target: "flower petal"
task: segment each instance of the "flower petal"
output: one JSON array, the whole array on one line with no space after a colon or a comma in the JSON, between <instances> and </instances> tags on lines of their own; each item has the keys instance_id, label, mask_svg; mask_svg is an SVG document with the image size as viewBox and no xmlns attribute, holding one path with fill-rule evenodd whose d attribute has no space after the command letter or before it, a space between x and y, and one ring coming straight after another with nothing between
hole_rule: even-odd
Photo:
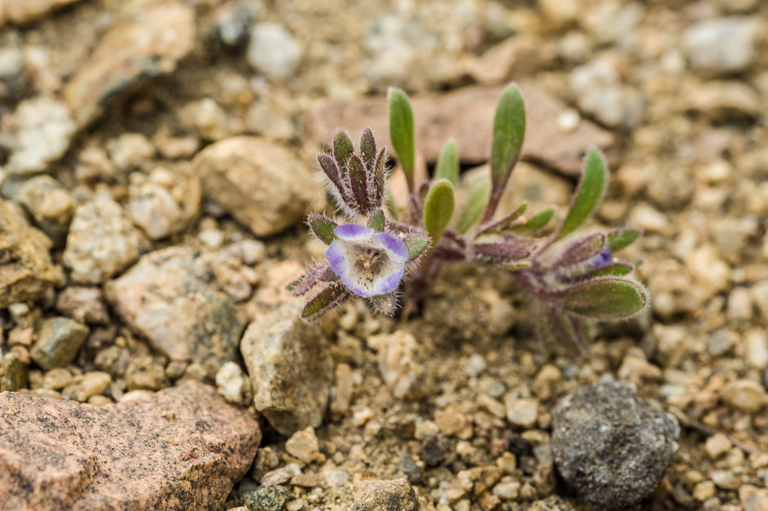
<instances>
[{"instance_id":1,"label":"flower petal","mask_svg":"<svg viewBox=\"0 0 768 511\"><path fill-rule=\"evenodd\" d=\"M340 239L350 241L361 241L368 238L374 234L374 230L365 226L356 224L342 224L334 229L334 234Z\"/></svg>"},{"instance_id":2,"label":"flower petal","mask_svg":"<svg viewBox=\"0 0 768 511\"><path fill-rule=\"evenodd\" d=\"M399 269L392 273L385 275L375 281L370 297L371 296L385 294L395 291L398 287L404 275L404 265L399 267Z\"/></svg>"},{"instance_id":3,"label":"flower petal","mask_svg":"<svg viewBox=\"0 0 768 511\"><path fill-rule=\"evenodd\" d=\"M347 255L347 250L342 241L338 240L334 240L326 251L326 258L333 271L338 275L343 278L343 276L347 274L350 268L350 264Z\"/></svg>"},{"instance_id":4,"label":"flower petal","mask_svg":"<svg viewBox=\"0 0 768 511\"><path fill-rule=\"evenodd\" d=\"M400 239L386 232L373 234L374 239L380 242L382 246L386 249L390 258L395 262L403 264L408 261L408 251L404 242Z\"/></svg>"}]
</instances>

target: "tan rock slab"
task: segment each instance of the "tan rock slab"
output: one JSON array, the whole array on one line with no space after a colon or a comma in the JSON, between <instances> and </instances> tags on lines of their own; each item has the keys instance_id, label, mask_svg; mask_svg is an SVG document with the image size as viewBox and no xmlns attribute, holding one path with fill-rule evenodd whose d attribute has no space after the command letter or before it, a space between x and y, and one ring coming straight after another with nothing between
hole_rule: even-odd
<instances>
[{"instance_id":1,"label":"tan rock slab","mask_svg":"<svg viewBox=\"0 0 768 511\"><path fill-rule=\"evenodd\" d=\"M491 145L492 127L496 103L502 91L502 87L469 87L442 94L426 94L412 98L416 130L417 148L431 164L435 162L443 145L448 138L455 138L462 164L478 164L489 160ZM582 170L582 158L588 148L597 147L605 151L611 161L617 149L614 136L589 121L581 120L574 130L566 132L559 127L558 118L567 109L562 103L545 92L533 82L523 81L518 83L526 101L527 121L526 138L522 158L538 162L569 175L578 175ZM307 136L319 144L329 145L337 128L345 128L354 139L368 126L380 142L390 148L387 100L383 97L373 97L350 103L333 99L321 99L312 105L306 115L305 124Z\"/></svg>"},{"instance_id":2,"label":"tan rock slab","mask_svg":"<svg viewBox=\"0 0 768 511\"><path fill-rule=\"evenodd\" d=\"M226 403L212 388L197 382L188 382L183 385L162 391L146 398L100 407L73 402L44 399L8 392L0 393L0 500L7 509L59 510L68 509L75 511L117 509L127 510L168 509L202 510L221 508L234 483L241 478L252 462L261 438L258 422L249 414Z\"/></svg>"}]
</instances>

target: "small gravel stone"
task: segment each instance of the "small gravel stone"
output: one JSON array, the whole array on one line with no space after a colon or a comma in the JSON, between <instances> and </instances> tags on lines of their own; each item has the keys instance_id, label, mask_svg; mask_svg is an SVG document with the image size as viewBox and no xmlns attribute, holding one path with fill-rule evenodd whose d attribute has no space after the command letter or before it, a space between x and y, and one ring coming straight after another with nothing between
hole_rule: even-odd
<instances>
[{"instance_id":1,"label":"small gravel stone","mask_svg":"<svg viewBox=\"0 0 768 511\"><path fill-rule=\"evenodd\" d=\"M582 388L560 400L553 412L552 449L559 472L595 510L607 510L631 506L652 491L660 481L678 446L677 441L680 430L677 421L638 396L628 387L618 383L603 383Z\"/></svg>"},{"instance_id":2,"label":"small gravel stone","mask_svg":"<svg viewBox=\"0 0 768 511\"><path fill-rule=\"evenodd\" d=\"M251 31L251 40L247 54L248 63L255 69L271 79L286 79L292 77L301 57L301 50L290 32L280 24L266 22L256 24Z\"/></svg>"},{"instance_id":3,"label":"small gravel stone","mask_svg":"<svg viewBox=\"0 0 768 511\"><path fill-rule=\"evenodd\" d=\"M698 22L687 29L683 35L683 47L692 66L696 70L709 74L720 75L743 71L752 65L756 57L755 44L761 29L760 19L748 17L727 17Z\"/></svg>"},{"instance_id":4,"label":"small gravel stone","mask_svg":"<svg viewBox=\"0 0 768 511\"><path fill-rule=\"evenodd\" d=\"M27 387L28 382L27 373L27 366L16 354L12 353L5 353L0 360L0 392L8 391L15 392Z\"/></svg>"},{"instance_id":5,"label":"small gravel stone","mask_svg":"<svg viewBox=\"0 0 768 511\"><path fill-rule=\"evenodd\" d=\"M230 361L223 364L221 368L216 374L215 380L218 391L225 399L231 403L247 406L252 398L252 389L250 380L240 367L239 365Z\"/></svg>"},{"instance_id":6,"label":"small gravel stone","mask_svg":"<svg viewBox=\"0 0 768 511\"><path fill-rule=\"evenodd\" d=\"M108 373L95 371L86 373L81 376L76 377L74 382L62 390L62 396L66 399L74 400L82 402L86 402L90 397L105 391L111 382L111 377Z\"/></svg>"},{"instance_id":7,"label":"small gravel stone","mask_svg":"<svg viewBox=\"0 0 768 511\"><path fill-rule=\"evenodd\" d=\"M768 402L768 395L766 395L765 389L758 383L752 380L739 380L726 384L721 391L721 397L724 403L731 407L747 413L754 413L762 409Z\"/></svg>"},{"instance_id":8,"label":"small gravel stone","mask_svg":"<svg viewBox=\"0 0 768 511\"><path fill-rule=\"evenodd\" d=\"M204 98L204 99L190 103L182 107L179 112L179 118L182 124L187 131L195 134L204 140L213 141L217 141L233 135L237 130L228 116L226 111L214 100L210 98Z\"/></svg>"},{"instance_id":9,"label":"small gravel stone","mask_svg":"<svg viewBox=\"0 0 768 511\"><path fill-rule=\"evenodd\" d=\"M66 153L76 129L75 124L67 107L62 101L45 96L40 96L33 99L26 100L19 104L13 118L13 124L15 128L10 145L12 153L4 169L10 174L26 174L47 171L50 163L56 161Z\"/></svg>"},{"instance_id":10,"label":"small gravel stone","mask_svg":"<svg viewBox=\"0 0 768 511\"><path fill-rule=\"evenodd\" d=\"M750 485L742 485L738 491L740 501L745 511L768 511L768 489L758 489L757 487Z\"/></svg>"},{"instance_id":11,"label":"small gravel stone","mask_svg":"<svg viewBox=\"0 0 768 511\"><path fill-rule=\"evenodd\" d=\"M271 487L283 485L289 482L294 475L289 471L284 468L278 468L278 469L267 472L263 476L259 481L262 486L267 487Z\"/></svg>"},{"instance_id":12,"label":"small gravel stone","mask_svg":"<svg viewBox=\"0 0 768 511\"><path fill-rule=\"evenodd\" d=\"M58 312L75 320L82 323L105 325L109 323L109 315L105 304L102 290L97 287L92 287L70 286L63 290L59 295L56 301L55 307Z\"/></svg>"},{"instance_id":13,"label":"small gravel stone","mask_svg":"<svg viewBox=\"0 0 768 511\"><path fill-rule=\"evenodd\" d=\"M251 470L251 475L254 480L258 481L269 471L277 467L280 461L278 455L272 447L267 446L259 449L258 451Z\"/></svg>"},{"instance_id":14,"label":"small gravel stone","mask_svg":"<svg viewBox=\"0 0 768 511\"><path fill-rule=\"evenodd\" d=\"M718 433L711 436L705 441L705 450L711 459L715 459L729 451L732 447L732 443L728 437L722 433Z\"/></svg>"},{"instance_id":15,"label":"small gravel stone","mask_svg":"<svg viewBox=\"0 0 768 511\"><path fill-rule=\"evenodd\" d=\"M150 355L144 355L132 358L125 371L125 380L128 391L145 389L152 390L160 390L170 385L165 373L164 365L161 361Z\"/></svg>"},{"instance_id":16,"label":"small gravel stone","mask_svg":"<svg viewBox=\"0 0 768 511\"><path fill-rule=\"evenodd\" d=\"M579 108L584 112L593 116L601 123L610 127L635 127L641 120L644 106L642 96L637 92L627 87L622 87L618 74L610 64L599 60L575 69L571 75L571 88L576 96Z\"/></svg>"},{"instance_id":17,"label":"small gravel stone","mask_svg":"<svg viewBox=\"0 0 768 511\"><path fill-rule=\"evenodd\" d=\"M282 511L290 493L287 489L281 486L271 486L258 489L244 494L241 499L250 511Z\"/></svg>"},{"instance_id":18,"label":"small gravel stone","mask_svg":"<svg viewBox=\"0 0 768 511\"><path fill-rule=\"evenodd\" d=\"M741 479L737 474L730 470L715 470L710 473L710 477L717 487L728 490L734 490L738 489L741 483Z\"/></svg>"},{"instance_id":19,"label":"small gravel stone","mask_svg":"<svg viewBox=\"0 0 768 511\"><path fill-rule=\"evenodd\" d=\"M514 394L508 394L505 396L506 416L508 421L514 426L525 428L529 428L535 425L538 415L538 400L532 399L517 399Z\"/></svg>"},{"instance_id":20,"label":"small gravel stone","mask_svg":"<svg viewBox=\"0 0 768 511\"><path fill-rule=\"evenodd\" d=\"M419 511L419 502L413 488L404 478L388 481L381 481L371 480L360 483L355 494L355 500L351 511Z\"/></svg>"},{"instance_id":21,"label":"small gravel stone","mask_svg":"<svg viewBox=\"0 0 768 511\"><path fill-rule=\"evenodd\" d=\"M69 385L73 381L72 375L68 369L64 368L53 368L45 374L43 385L45 387L54 390L59 390Z\"/></svg>"},{"instance_id":22,"label":"small gravel stone","mask_svg":"<svg viewBox=\"0 0 768 511\"><path fill-rule=\"evenodd\" d=\"M287 440L285 445L286 451L293 456L306 463L311 463L316 460L320 459L322 455L319 450L319 443L313 427L308 427L295 433Z\"/></svg>"},{"instance_id":23,"label":"small gravel stone","mask_svg":"<svg viewBox=\"0 0 768 511\"><path fill-rule=\"evenodd\" d=\"M493 494L500 498L501 500L510 501L515 501L519 495L519 491L521 484L519 481L509 481L505 482L503 481L493 487Z\"/></svg>"},{"instance_id":24,"label":"small gravel stone","mask_svg":"<svg viewBox=\"0 0 768 511\"><path fill-rule=\"evenodd\" d=\"M25 182L19 190L17 201L24 206L33 218L36 225L56 244L62 244L66 238L68 228L74 212L75 206L74 199L64 186L50 176L38 176Z\"/></svg>"},{"instance_id":25,"label":"small gravel stone","mask_svg":"<svg viewBox=\"0 0 768 511\"><path fill-rule=\"evenodd\" d=\"M451 444L446 438L441 435L434 435L426 438L422 441L421 450L421 458L427 466L434 467L446 460L451 451Z\"/></svg>"},{"instance_id":26,"label":"small gravel stone","mask_svg":"<svg viewBox=\"0 0 768 511\"><path fill-rule=\"evenodd\" d=\"M577 508L573 503L558 496L551 496L546 499L533 502L528 511L577 511L581 508Z\"/></svg>"},{"instance_id":27,"label":"small gravel stone","mask_svg":"<svg viewBox=\"0 0 768 511\"><path fill-rule=\"evenodd\" d=\"M169 191L165 188L156 184L146 183L138 188L132 196L127 208L129 216L135 225L139 227L153 240L163 239L173 234L183 227L182 220L182 210Z\"/></svg>"},{"instance_id":28,"label":"small gravel stone","mask_svg":"<svg viewBox=\"0 0 768 511\"><path fill-rule=\"evenodd\" d=\"M715 495L716 491L715 484L711 481L702 481L695 486L692 494L693 498L701 502L703 502L711 498Z\"/></svg>"},{"instance_id":29,"label":"small gravel stone","mask_svg":"<svg viewBox=\"0 0 768 511\"><path fill-rule=\"evenodd\" d=\"M124 269L138 258L140 238L138 233L121 208L112 198L109 193L101 192L94 195L93 200L76 208L67 239L67 245L62 258L65 266L71 269L71 277L74 282L86 284L96 284L104 282Z\"/></svg>"},{"instance_id":30,"label":"small gravel stone","mask_svg":"<svg viewBox=\"0 0 768 511\"><path fill-rule=\"evenodd\" d=\"M399 330L391 334L385 334L369 337L368 345L378 350L378 363L379 371L385 383L391 388L394 395L398 398L414 400L428 396L434 389L434 378L432 365L422 345L418 343L413 335L403 330Z\"/></svg>"},{"instance_id":31,"label":"small gravel stone","mask_svg":"<svg viewBox=\"0 0 768 511\"><path fill-rule=\"evenodd\" d=\"M68 318L59 317L44 320L38 334L38 340L32 349L31 356L37 365L46 370L65 365L73 360L90 331L88 327L78 322Z\"/></svg>"},{"instance_id":32,"label":"small gravel stone","mask_svg":"<svg viewBox=\"0 0 768 511\"><path fill-rule=\"evenodd\" d=\"M112 161L117 168L123 170L128 170L142 166L155 155L155 147L146 137L138 133L124 133L117 137L108 141L107 146Z\"/></svg>"}]
</instances>

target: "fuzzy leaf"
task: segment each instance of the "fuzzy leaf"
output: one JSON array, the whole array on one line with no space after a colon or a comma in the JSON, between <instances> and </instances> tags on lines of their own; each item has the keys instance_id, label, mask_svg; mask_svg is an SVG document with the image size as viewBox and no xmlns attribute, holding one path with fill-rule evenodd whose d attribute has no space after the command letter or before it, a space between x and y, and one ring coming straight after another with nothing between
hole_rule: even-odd
<instances>
[{"instance_id":1,"label":"fuzzy leaf","mask_svg":"<svg viewBox=\"0 0 768 511\"><path fill-rule=\"evenodd\" d=\"M474 256L479 260L488 264L497 264L515 261L522 259L530 255L536 244L536 240L524 238L510 238L499 242L479 243L475 243L472 248Z\"/></svg>"},{"instance_id":2,"label":"fuzzy leaf","mask_svg":"<svg viewBox=\"0 0 768 511\"><path fill-rule=\"evenodd\" d=\"M348 166L349 174L353 197L358 206L358 211L363 215L367 214L369 207L368 183L366 171L362 160L356 155L352 155L349 160Z\"/></svg>"},{"instance_id":3,"label":"fuzzy leaf","mask_svg":"<svg viewBox=\"0 0 768 511\"><path fill-rule=\"evenodd\" d=\"M446 179L455 187L457 187L459 171L459 162L455 140L449 140L444 145L438 159L435 174L435 179Z\"/></svg>"},{"instance_id":4,"label":"fuzzy leaf","mask_svg":"<svg viewBox=\"0 0 768 511\"><path fill-rule=\"evenodd\" d=\"M424 225L433 242L437 243L450 223L453 215L455 204L454 189L449 181L443 179L434 183L431 187L427 195L424 206Z\"/></svg>"},{"instance_id":5,"label":"fuzzy leaf","mask_svg":"<svg viewBox=\"0 0 768 511\"><path fill-rule=\"evenodd\" d=\"M346 301L351 295L342 284L332 284L323 290L314 297L306 304L301 313L302 319L315 319L334 307Z\"/></svg>"},{"instance_id":6,"label":"fuzzy leaf","mask_svg":"<svg viewBox=\"0 0 768 511\"><path fill-rule=\"evenodd\" d=\"M395 312L397 308L397 298L396 291L382 295L376 295L369 298L369 302L374 309L378 312L385 315L392 316Z\"/></svg>"},{"instance_id":7,"label":"fuzzy leaf","mask_svg":"<svg viewBox=\"0 0 768 511\"><path fill-rule=\"evenodd\" d=\"M565 267L570 266L584 262L595 256L602 250L605 245L605 235L601 233L595 233L575 241L566 248L558 258L552 267Z\"/></svg>"},{"instance_id":8,"label":"fuzzy leaf","mask_svg":"<svg viewBox=\"0 0 768 511\"><path fill-rule=\"evenodd\" d=\"M546 302L568 310L579 315L602 320L627 318L632 316L644 308L648 300L647 292L640 284L632 280L615 277L602 277L597 279L587 281L559 291L548 291L540 296Z\"/></svg>"},{"instance_id":9,"label":"fuzzy leaf","mask_svg":"<svg viewBox=\"0 0 768 511\"><path fill-rule=\"evenodd\" d=\"M503 231L509 229L512 223L525 213L527 209L527 202L523 202L518 208L504 217L497 221L483 225L478 230L475 236L476 238L486 233L494 231Z\"/></svg>"},{"instance_id":10,"label":"fuzzy leaf","mask_svg":"<svg viewBox=\"0 0 768 511\"><path fill-rule=\"evenodd\" d=\"M318 282L334 282L339 278L328 265L318 265L309 269L300 277L285 287L294 296L299 296L305 294L315 286Z\"/></svg>"},{"instance_id":11,"label":"fuzzy leaf","mask_svg":"<svg viewBox=\"0 0 768 511\"><path fill-rule=\"evenodd\" d=\"M319 163L323 171L333 185L338 191L341 198L346 200L348 196L346 188L343 183L339 169L335 161L330 155L324 154L319 154L317 157Z\"/></svg>"},{"instance_id":12,"label":"fuzzy leaf","mask_svg":"<svg viewBox=\"0 0 768 511\"><path fill-rule=\"evenodd\" d=\"M391 87L388 92L388 97L390 120L390 137L396 154L407 179L409 191L413 192L413 178L415 163L415 140L413 112L408 97L402 90Z\"/></svg>"},{"instance_id":13,"label":"fuzzy leaf","mask_svg":"<svg viewBox=\"0 0 768 511\"><path fill-rule=\"evenodd\" d=\"M641 231L636 229L620 229L608 233L606 239L606 243L613 253L633 243L640 235Z\"/></svg>"},{"instance_id":14,"label":"fuzzy leaf","mask_svg":"<svg viewBox=\"0 0 768 511\"><path fill-rule=\"evenodd\" d=\"M317 214L310 214L308 217L308 223L313 234L319 239L328 245L329 245L337 238L333 231L338 225L338 224L323 215Z\"/></svg>"},{"instance_id":15,"label":"fuzzy leaf","mask_svg":"<svg viewBox=\"0 0 768 511\"><path fill-rule=\"evenodd\" d=\"M370 215L368 221L367 226L372 229L376 232L383 232L385 224L385 219L384 212L380 209Z\"/></svg>"},{"instance_id":16,"label":"fuzzy leaf","mask_svg":"<svg viewBox=\"0 0 768 511\"><path fill-rule=\"evenodd\" d=\"M388 188L385 192L385 200L386 206L392 220L397 221L399 220L399 215L396 203L394 197Z\"/></svg>"},{"instance_id":17,"label":"fuzzy leaf","mask_svg":"<svg viewBox=\"0 0 768 511\"><path fill-rule=\"evenodd\" d=\"M385 191L385 186L386 170L385 166L386 162L386 151L383 147L379 152L372 169L372 187L373 207L381 207Z\"/></svg>"},{"instance_id":18,"label":"fuzzy leaf","mask_svg":"<svg viewBox=\"0 0 768 511\"><path fill-rule=\"evenodd\" d=\"M618 277L626 275L633 271L634 267L631 265L623 263L616 263L596 270L587 276L591 278L602 277L607 277L611 276Z\"/></svg>"},{"instance_id":19,"label":"fuzzy leaf","mask_svg":"<svg viewBox=\"0 0 768 511\"><path fill-rule=\"evenodd\" d=\"M607 177L607 166L604 158L598 150L592 148L588 154L584 173L575 193L567 216L556 238L561 239L574 231L586 221L597 208L603 196L606 187Z\"/></svg>"},{"instance_id":20,"label":"fuzzy leaf","mask_svg":"<svg viewBox=\"0 0 768 511\"><path fill-rule=\"evenodd\" d=\"M490 199L484 215L484 221L489 221L493 216L503 193L515 164L519 157L524 141L526 125L525 105L521 94L516 84L511 84L503 92L497 104L494 121L491 160L491 174L492 186Z\"/></svg>"},{"instance_id":21,"label":"fuzzy leaf","mask_svg":"<svg viewBox=\"0 0 768 511\"><path fill-rule=\"evenodd\" d=\"M372 170L374 167L376 160L377 153L375 140L372 132L370 128L366 128L361 135L360 146L360 150L363 162L365 164L366 168Z\"/></svg>"},{"instance_id":22,"label":"fuzzy leaf","mask_svg":"<svg viewBox=\"0 0 768 511\"><path fill-rule=\"evenodd\" d=\"M547 225L554 215L556 210L554 207L550 207L533 216L524 223L519 225L510 227L507 231L518 234L530 235L535 233L543 228Z\"/></svg>"},{"instance_id":23,"label":"fuzzy leaf","mask_svg":"<svg viewBox=\"0 0 768 511\"><path fill-rule=\"evenodd\" d=\"M463 234L467 232L479 219L486 205L490 195L490 184L487 180L479 184L472 190L466 203L460 214L457 225L459 232Z\"/></svg>"},{"instance_id":24,"label":"fuzzy leaf","mask_svg":"<svg viewBox=\"0 0 768 511\"><path fill-rule=\"evenodd\" d=\"M430 245L430 241L427 236L416 234L409 234L403 240L406 246L408 253L408 262L412 261L419 257Z\"/></svg>"},{"instance_id":25,"label":"fuzzy leaf","mask_svg":"<svg viewBox=\"0 0 768 511\"><path fill-rule=\"evenodd\" d=\"M342 130L337 130L337 131L334 137L333 148L333 155L340 168L343 176L349 160L354 152L354 147L352 141L347 133Z\"/></svg>"}]
</instances>

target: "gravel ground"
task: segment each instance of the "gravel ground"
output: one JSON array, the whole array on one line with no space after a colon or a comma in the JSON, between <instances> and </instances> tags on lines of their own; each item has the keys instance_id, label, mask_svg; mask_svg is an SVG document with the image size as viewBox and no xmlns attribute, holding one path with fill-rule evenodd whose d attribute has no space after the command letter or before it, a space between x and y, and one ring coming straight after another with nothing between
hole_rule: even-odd
<instances>
[{"instance_id":1,"label":"gravel ground","mask_svg":"<svg viewBox=\"0 0 768 511\"><path fill-rule=\"evenodd\" d=\"M243 445L263 436L251 470L239 446L238 462L218 460L235 433L222 424L219 437L189 418L203 461L188 470L225 474L184 501L185 509L340 510L353 504L360 509L488 511L604 509L641 498L638 509L768 510L768 39L768 4L755 0L648 1L610 0L386 0L375 2L291 0L0 0L0 390L113 408L116 435L133 439L125 401L164 402L161 422L177 413L163 390L195 379L216 387L221 397L205 394L207 406L259 426ZM419 142L429 168L445 132L467 148L460 191L473 186L489 139L475 124L491 126L486 99L508 81L519 80L528 101L530 128L526 157L512 177L512 204L528 200L531 206L567 203L583 151L591 144L606 150L612 169L610 188L591 227L634 226L646 231L627 256L644 260L636 272L653 296L648 313L624 323L594 326L595 340L582 357L566 346L543 347L534 336L533 309L506 274L451 267L407 322L376 316L356 302L318 323L304 324L283 286L324 253L301 225L306 211L332 211L315 160L335 127L385 126L384 93L390 84L406 89L426 115ZM569 479L574 464L594 462L563 451L562 411L578 388L624 382L616 407L638 402L638 422L610 414L573 419L592 425L610 416L615 437L591 440L588 426L577 440L610 452L635 438L656 446L638 483L622 479L615 499L596 486L602 465ZM0 491L16 498L92 507L79 492L97 492L101 474L129 479L130 466L77 450L60 493L14 494L13 470L35 479L22 460L55 441L41 433L26 444L0 419ZM166 466L141 492L170 508L179 504L159 497L176 483ZM0 406L22 415L33 408L6 394ZM656 419L657 435L631 428ZM197 461L194 446L183 455Z\"/></svg>"}]
</instances>

